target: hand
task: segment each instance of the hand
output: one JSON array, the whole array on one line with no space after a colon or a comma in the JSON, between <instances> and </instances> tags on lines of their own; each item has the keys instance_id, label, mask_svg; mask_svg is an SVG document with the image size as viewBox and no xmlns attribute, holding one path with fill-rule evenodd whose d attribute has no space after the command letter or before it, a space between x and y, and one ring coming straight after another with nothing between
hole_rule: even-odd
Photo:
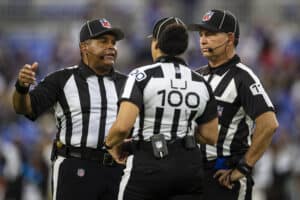
<instances>
[{"instance_id":1,"label":"hand","mask_svg":"<svg viewBox=\"0 0 300 200\"><path fill-rule=\"evenodd\" d=\"M223 186L229 188L227 189L232 189L233 187L233 185L230 178L231 178L232 169L227 170L223 169L222 169L220 170L219 170L215 173L213 177L218 179L218 182Z\"/></svg>"},{"instance_id":2,"label":"hand","mask_svg":"<svg viewBox=\"0 0 300 200\"><path fill-rule=\"evenodd\" d=\"M123 151L122 150L122 143L118 145L116 145L111 149L107 150L116 162L119 164L125 165L126 164L127 156L128 158L128 153Z\"/></svg>"},{"instance_id":3,"label":"hand","mask_svg":"<svg viewBox=\"0 0 300 200\"><path fill-rule=\"evenodd\" d=\"M25 64L19 72L18 78L19 84L23 87L29 87L30 85L35 83L36 79L36 72L38 67L38 63L36 62L35 61L32 65L26 64Z\"/></svg>"},{"instance_id":4,"label":"hand","mask_svg":"<svg viewBox=\"0 0 300 200\"><path fill-rule=\"evenodd\" d=\"M230 178L231 182L234 182L239 180L239 179L244 177L245 175L241 173L241 172L236 169L233 169L231 175L230 173Z\"/></svg>"},{"instance_id":5,"label":"hand","mask_svg":"<svg viewBox=\"0 0 300 200\"><path fill-rule=\"evenodd\" d=\"M234 185L233 182L237 181L238 180L243 177L245 176L237 170L235 169L231 169L229 170L219 170L215 173L214 178L218 178L219 183L225 187L229 188L227 189L232 189Z\"/></svg>"}]
</instances>

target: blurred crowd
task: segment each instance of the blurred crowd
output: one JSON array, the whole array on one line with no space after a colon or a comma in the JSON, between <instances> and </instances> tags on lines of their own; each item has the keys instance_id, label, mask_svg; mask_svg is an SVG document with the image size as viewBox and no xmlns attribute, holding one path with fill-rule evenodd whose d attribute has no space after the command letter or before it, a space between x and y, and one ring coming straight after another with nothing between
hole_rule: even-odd
<instances>
[{"instance_id":1,"label":"blurred crowd","mask_svg":"<svg viewBox=\"0 0 300 200\"><path fill-rule=\"evenodd\" d=\"M99 2L92 0L57 0L49 1L35 0L11 1L1 0L0 7L0 84L0 199L33 200L43 200L49 197L49 175L51 171L50 156L52 140L55 136L56 130L55 122L50 111L34 123L23 117L15 114L12 107L12 91L20 67L27 63L39 62L38 76L40 81L47 74L61 68L77 64L80 58L78 47L78 36L81 25L88 19L99 17L104 17L111 21L113 25L121 27L126 34L126 39L118 44L118 60L115 68L120 71L126 73L137 66L151 62L150 41L146 37L150 32L152 26L157 19L164 16L177 16L181 18L187 23L199 21L206 10L210 8L218 8L231 10L240 19L241 36L237 51L241 57L243 62L249 65L260 77L275 106L280 126L275 135L271 146L257 165L255 169L255 183L254 200L300 200L300 91L300 26L298 22L300 18L300 2L296 0L290 0L281 2L266 0L245 2L234 0L226 4L213 0L185 0L171 1L147 0L143 1L135 0L112 0ZM183 56L194 69L205 64L206 60L201 56L198 44L199 35L191 33L188 52Z\"/></svg>"}]
</instances>

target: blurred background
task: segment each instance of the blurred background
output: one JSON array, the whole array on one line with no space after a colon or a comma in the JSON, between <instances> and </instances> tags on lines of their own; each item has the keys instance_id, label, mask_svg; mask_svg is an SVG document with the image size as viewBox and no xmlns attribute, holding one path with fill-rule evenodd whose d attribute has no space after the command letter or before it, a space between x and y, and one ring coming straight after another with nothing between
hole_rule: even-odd
<instances>
[{"instance_id":1,"label":"blurred background","mask_svg":"<svg viewBox=\"0 0 300 200\"><path fill-rule=\"evenodd\" d=\"M50 160L51 142L56 133L55 122L50 112L39 118L35 123L13 113L11 104L12 92L18 71L25 63L39 62L38 81L49 73L64 67L75 65L80 59L78 47L78 38L81 25L88 19L105 17L115 26L121 27L126 34L126 39L118 43L119 54L116 68L120 71L126 73L137 66L151 62L150 41L146 37L157 19L168 16L177 16L187 23L199 22L206 11L213 8L227 9L233 12L239 20L241 32L240 41L237 50L244 63L250 66L261 79L275 106L280 126L275 135L271 146L257 165L255 169L255 181L254 200L300 200L300 142L299 138L300 114L300 0L256 0L248 1L234 0L228 1L204 0L99 0L0 0L0 154L0 200L45 200L49 198L49 177L51 166ZM196 34L191 34L188 52L184 56L188 63L195 69L207 62L200 54L198 42L200 37Z\"/></svg>"}]
</instances>

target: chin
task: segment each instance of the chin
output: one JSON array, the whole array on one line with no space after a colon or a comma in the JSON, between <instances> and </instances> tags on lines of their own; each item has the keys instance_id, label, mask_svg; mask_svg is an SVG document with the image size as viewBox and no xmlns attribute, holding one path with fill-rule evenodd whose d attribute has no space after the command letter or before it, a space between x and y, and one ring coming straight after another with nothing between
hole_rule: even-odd
<instances>
[{"instance_id":1,"label":"chin","mask_svg":"<svg viewBox=\"0 0 300 200\"><path fill-rule=\"evenodd\" d=\"M206 52L202 52L202 55L205 57L210 57L211 55L211 53L209 52L204 51Z\"/></svg>"},{"instance_id":2,"label":"chin","mask_svg":"<svg viewBox=\"0 0 300 200\"><path fill-rule=\"evenodd\" d=\"M108 69L113 67L113 63L103 63L103 66L102 64L101 68L105 68Z\"/></svg>"}]
</instances>

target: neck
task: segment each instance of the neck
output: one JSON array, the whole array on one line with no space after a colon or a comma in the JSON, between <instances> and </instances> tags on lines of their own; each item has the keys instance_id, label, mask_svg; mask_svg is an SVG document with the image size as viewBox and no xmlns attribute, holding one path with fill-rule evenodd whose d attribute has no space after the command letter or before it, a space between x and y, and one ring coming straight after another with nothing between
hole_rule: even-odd
<instances>
[{"instance_id":1,"label":"neck","mask_svg":"<svg viewBox=\"0 0 300 200\"><path fill-rule=\"evenodd\" d=\"M155 61L159 58L163 56L167 56L168 55L164 53L159 49L158 48L155 52L154 54L153 52L153 61Z\"/></svg>"},{"instance_id":2,"label":"neck","mask_svg":"<svg viewBox=\"0 0 300 200\"><path fill-rule=\"evenodd\" d=\"M111 73L113 67L109 65L110 66L106 65L101 65L101 66L96 63L91 62L91 60L88 64L87 59L83 59L83 63L98 75L106 75Z\"/></svg>"}]
</instances>

